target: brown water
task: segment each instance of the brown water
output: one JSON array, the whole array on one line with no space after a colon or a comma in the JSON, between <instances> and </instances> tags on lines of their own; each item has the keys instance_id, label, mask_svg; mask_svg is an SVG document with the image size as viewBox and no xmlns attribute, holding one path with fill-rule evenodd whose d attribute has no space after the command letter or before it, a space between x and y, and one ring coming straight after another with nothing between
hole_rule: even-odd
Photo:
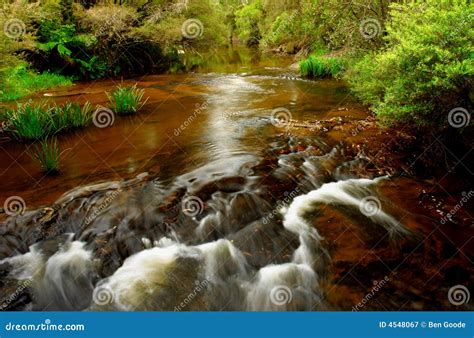
<instances>
[{"instance_id":1,"label":"brown water","mask_svg":"<svg viewBox=\"0 0 474 338\"><path fill-rule=\"evenodd\" d=\"M472 253L456 250L461 240L446 241L441 234L431 232L440 221L427 214L418 199L426 184L407 178L375 178L364 159L347 154L340 137L292 127L290 121L313 121L340 117L345 120L364 119L368 112L350 96L344 82L333 80L308 81L300 78L290 69L291 59L272 56L259 57L243 51L232 53L220 63L207 62L197 73L148 76L122 81L145 89L148 100L139 115L116 118L109 128L90 127L59 138L64 155L59 176L44 176L26 152L28 145L9 142L1 144L2 161L0 165L2 201L16 195L26 202L26 210L21 214L5 218L1 226L0 259L4 258L0 295L7 309L217 310L302 310L351 309L378 285L376 298L363 309L452 309L446 295L448 288L473 275L468 261ZM50 99L62 104L68 100L106 105L106 95L118 82L109 80L77 84L72 88L37 94L32 100ZM18 280L28 284L19 293ZM427 290L439 296L434 302ZM275 120L277 112L286 120ZM363 209L375 206L376 213Z\"/></svg>"}]
</instances>

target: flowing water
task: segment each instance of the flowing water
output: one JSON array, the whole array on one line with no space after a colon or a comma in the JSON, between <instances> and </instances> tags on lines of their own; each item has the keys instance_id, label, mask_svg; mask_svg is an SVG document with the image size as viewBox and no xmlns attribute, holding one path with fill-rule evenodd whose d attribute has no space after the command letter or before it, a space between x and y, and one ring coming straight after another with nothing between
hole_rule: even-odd
<instances>
[{"instance_id":1,"label":"flowing water","mask_svg":"<svg viewBox=\"0 0 474 338\"><path fill-rule=\"evenodd\" d=\"M291 60L279 57L258 57L233 52L224 62L191 74L149 76L123 81L144 88L149 99L140 114L129 117L115 117L112 126L106 128L90 127L72 134L61 136L59 141L64 152L60 176L43 176L25 150L28 145L8 142L1 144L2 158L8 159L0 164L2 197L18 196L26 203L26 210L12 216L4 215L0 228L0 299L7 310L320 310L349 310L363 299L382 279L391 281L377 288L377 297L367 309L411 309L450 308L445 296L435 303L429 300L432 292L444 293L455 281L443 278L443 265L456 268L460 278L471 277L473 271L459 268L463 263L457 255L448 265L454 247L442 243L439 238L423 236L436 221L425 216L417 200L424 184L408 178L375 177L364 158L348 154L342 140L335 135L288 128L290 119L300 121L326 119L364 119L368 114L349 94L343 82L332 80L310 81L299 78L290 66ZM109 80L78 84L67 90L56 90L36 95L32 100L50 99L60 103L70 100L106 105L106 92L117 83ZM437 270L439 275L426 281Z\"/></svg>"}]
</instances>

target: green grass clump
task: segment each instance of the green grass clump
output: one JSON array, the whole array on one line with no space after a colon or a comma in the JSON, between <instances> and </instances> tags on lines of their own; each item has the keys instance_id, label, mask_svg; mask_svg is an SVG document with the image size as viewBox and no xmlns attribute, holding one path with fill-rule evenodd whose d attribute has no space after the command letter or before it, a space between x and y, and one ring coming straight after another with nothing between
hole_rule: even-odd
<instances>
[{"instance_id":1,"label":"green grass clump","mask_svg":"<svg viewBox=\"0 0 474 338\"><path fill-rule=\"evenodd\" d=\"M7 110L5 117L7 126L6 130L13 134L17 139L24 140L42 139L50 135L59 133L60 131L84 127L91 123L92 119L92 105L88 102L82 107L77 103L73 103L69 102L62 106L55 105L51 106L44 103L36 105L31 104L31 101L24 104L19 104L15 110Z\"/></svg>"},{"instance_id":2,"label":"green grass clump","mask_svg":"<svg viewBox=\"0 0 474 338\"><path fill-rule=\"evenodd\" d=\"M135 84L134 86L128 86L130 87L122 86L118 86L111 94L107 93L109 99L111 104L111 108L118 114L134 114L146 103L147 99L143 102L142 101L145 92L144 89L138 89Z\"/></svg>"},{"instance_id":3,"label":"green grass clump","mask_svg":"<svg viewBox=\"0 0 474 338\"><path fill-rule=\"evenodd\" d=\"M16 110L9 110L6 112L7 126L7 130L14 134L17 138L29 140L30 139L40 139L47 135L50 131L51 125L51 108L43 104L39 105L33 105L29 102L27 103L18 105Z\"/></svg>"},{"instance_id":4,"label":"green grass clump","mask_svg":"<svg viewBox=\"0 0 474 338\"><path fill-rule=\"evenodd\" d=\"M82 107L77 103L68 102L62 106L54 106L52 109L52 129L54 133L58 133L60 131L64 129L71 129L84 127L88 125L92 120L92 108L90 103L88 102Z\"/></svg>"},{"instance_id":5,"label":"green grass clump","mask_svg":"<svg viewBox=\"0 0 474 338\"><path fill-rule=\"evenodd\" d=\"M301 74L304 76L316 78L332 77L336 77L341 74L344 70L344 63L342 59L338 57L325 57L321 56L311 55L308 59L301 61L299 65Z\"/></svg>"},{"instance_id":6,"label":"green grass clump","mask_svg":"<svg viewBox=\"0 0 474 338\"><path fill-rule=\"evenodd\" d=\"M8 74L0 83L0 101L6 101L15 100L19 98L33 94L38 91L45 90L49 88L56 87L69 86L73 84L71 78L60 75L47 72L37 73L28 69L26 65L22 64L11 69L4 73Z\"/></svg>"},{"instance_id":7,"label":"green grass clump","mask_svg":"<svg viewBox=\"0 0 474 338\"><path fill-rule=\"evenodd\" d=\"M46 139L39 144L35 145L30 153L31 157L39 162L44 172L48 174L51 174L59 172L59 169L61 154L60 148L58 144L57 139L54 138L50 140Z\"/></svg>"}]
</instances>

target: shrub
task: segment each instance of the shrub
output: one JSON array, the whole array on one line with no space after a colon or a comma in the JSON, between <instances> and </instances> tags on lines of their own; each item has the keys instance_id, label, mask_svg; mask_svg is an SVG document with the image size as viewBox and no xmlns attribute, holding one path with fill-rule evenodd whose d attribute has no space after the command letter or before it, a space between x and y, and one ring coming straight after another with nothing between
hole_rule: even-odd
<instances>
[{"instance_id":1,"label":"shrub","mask_svg":"<svg viewBox=\"0 0 474 338\"><path fill-rule=\"evenodd\" d=\"M301 61L299 65L301 74L305 76L317 78L332 77L337 77L345 68L343 59L339 57L328 57L312 55L308 59Z\"/></svg>"},{"instance_id":2,"label":"shrub","mask_svg":"<svg viewBox=\"0 0 474 338\"><path fill-rule=\"evenodd\" d=\"M294 9L289 8L279 13L274 20L270 20L271 24L267 29L263 29L263 44L268 48L279 47L279 50L289 53L295 53L301 50L308 50L312 45L322 45L321 30L321 21L318 21L318 17L317 13L321 10L316 4L308 3L302 3ZM268 2L264 8L266 12L270 9L269 6L276 6L276 2ZM274 11L270 11L268 15Z\"/></svg>"},{"instance_id":3,"label":"shrub","mask_svg":"<svg viewBox=\"0 0 474 338\"><path fill-rule=\"evenodd\" d=\"M457 2L451 5L447 3L443 5L436 1L429 1L425 3L415 3L391 6L391 19L387 25L386 48L378 52L371 53L364 58L347 74L347 78L355 94L366 103L370 104L377 115L385 122L403 121L415 124L440 127L447 126L447 118L449 111L457 107L470 108L470 92L473 86L474 63L472 42L474 38L473 23L473 5Z\"/></svg>"},{"instance_id":4,"label":"shrub","mask_svg":"<svg viewBox=\"0 0 474 338\"><path fill-rule=\"evenodd\" d=\"M131 74L144 72L144 67L148 70L153 69L153 65L149 62L155 57L160 61L161 55L154 45L137 37L131 37L131 29L135 26L139 24L137 10L130 6L123 6L111 5L99 5L91 7L87 9L77 6L75 15L78 19L78 24L81 30L87 32L91 32L95 43L88 53L92 57L79 61L81 64L81 77L86 78L100 78L106 75Z\"/></svg>"},{"instance_id":5,"label":"shrub","mask_svg":"<svg viewBox=\"0 0 474 338\"><path fill-rule=\"evenodd\" d=\"M89 34L80 34L74 24L63 24L57 20L41 20L38 32L38 41L37 46L41 52L40 57L31 58L36 67L40 69L44 68L77 77L96 79L106 76L107 68L105 62L92 53L92 49L97 42L96 36Z\"/></svg>"},{"instance_id":6,"label":"shrub","mask_svg":"<svg viewBox=\"0 0 474 338\"><path fill-rule=\"evenodd\" d=\"M143 102L142 101L145 92L144 89L138 89L135 85L130 87L122 86L118 86L111 94L107 93L107 95L111 103L111 108L118 114L134 114L146 103L147 99Z\"/></svg>"},{"instance_id":7,"label":"shrub","mask_svg":"<svg viewBox=\"0 0 474 338\"><path fill-rule=\"evenodd\" d=\"M269 48L276 48L287 53L308 52L315 46L324 46L330 50L349 49L373 49L381 46L388 4L394 0L366 1L360 4L343 0L323 1L306 0L290 1L281 1L261 0L265 17L261 25L264 45ZM369 31L375 33L369 38L361 34L361 30L365 32ZM369 19L373 24L367 25Z\"/></svg>"},{"instance_id":8,"label":"shrub","mask_svg":"<svg viewBox=\"0 0 474 338\"><path fill-rule=\"evenodd\" d=\"M35 160L39 162L44 172L48 174L51 174L59 172L59 168L61 155L60 147L58 146L57 139L54 138L50 140L47 139L43 141L38 145L33 146L33 150L30 152L30 156Z\"/></svg>"}]
</instances>

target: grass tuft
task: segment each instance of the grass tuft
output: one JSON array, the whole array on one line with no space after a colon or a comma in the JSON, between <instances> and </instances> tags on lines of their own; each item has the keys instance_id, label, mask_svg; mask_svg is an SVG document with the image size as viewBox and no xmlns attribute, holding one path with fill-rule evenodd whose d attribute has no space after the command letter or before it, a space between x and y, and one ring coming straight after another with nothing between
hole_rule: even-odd
<instances>
[{"instance_id":1,"label":"grass tuft","mask_svg":"<svg viewBox=\"0 0 474 338\"><path fill-rule=\"evenodd\" d=\"M15 110L8 110L5 115L7 128L5 129L13 134L17 139L24 140L39 140L53 134L56 134L64 130L84 127L91 123L92 119L92 105L88 102L82 107L77 103L73 103L69 102L62 106L55 105L51 106L44 103L36 105L31 104L31 101L24 104L19 104Z\"/></svg>"},{"instance_id":2,"label":"grass tuft","mask_svg":"<svg viewBox=\"0 0 474 338\"><path fill-rule=\"evenodd\" d=\"M37 105L33 105L29 102L18 105L16 110L9 110L6 112L7 126L7 130L13 133L17 138L29 140L32 139L41 139L49 133L51 126L51 108L46 106L45 104Z\"/></svg>"},{"instance_id":3,"label":"grass tuft","mask_svg":"<svg viewBox=\"0 0 474 338\"><path fill-rule=\"evenodd\" d=\"M345 69L343 60L338 57L325 57L321 56L311 55L309 58L300 62L300 71L303 76L317 78L332 77L336 77L342 73Z\"/></svg>"},{"instance_id":4,"label":"grass tuft","mask_svg":"<svg viewBox=\"0 0 474 338\"><path fill-rule=\"evenodd\" d=\"M82 107L77 103L68 102L63 106L54 106L52 109L52 116L53 130L55 134L62 130L67 129L81 128L86 126L90 124L92 120L92 108L90 103L88 102Z\"/></svg>"},{"instance_id":5,"label":"grass tuft","mask_svg":"<svg viewBox=\"0 0 474 338\"><path fill-rule=\"evenodd\" d=\"M123 86L119 86L111 93L106 93L110 101L112 110L120 115L129 114L133 114L137 112L146 102L148 98L142 102L143 97L145 92L144 89L138 89L135 84L134 86L128 86L130 87Z\"/></svg>"},{"instance_id":6,"label":"grass tuft","mask_svg":"<svg viewBox=\"0 0 474 338\"><path fill-rule=\"evenodd\" d=\"M56 137L50 140L46 139L39 144L35 145L30 153L30 157L39 162L43 170L47 174L51 174L58 173L60 164L61 152Z\"/></svg>"}]
</instances>

